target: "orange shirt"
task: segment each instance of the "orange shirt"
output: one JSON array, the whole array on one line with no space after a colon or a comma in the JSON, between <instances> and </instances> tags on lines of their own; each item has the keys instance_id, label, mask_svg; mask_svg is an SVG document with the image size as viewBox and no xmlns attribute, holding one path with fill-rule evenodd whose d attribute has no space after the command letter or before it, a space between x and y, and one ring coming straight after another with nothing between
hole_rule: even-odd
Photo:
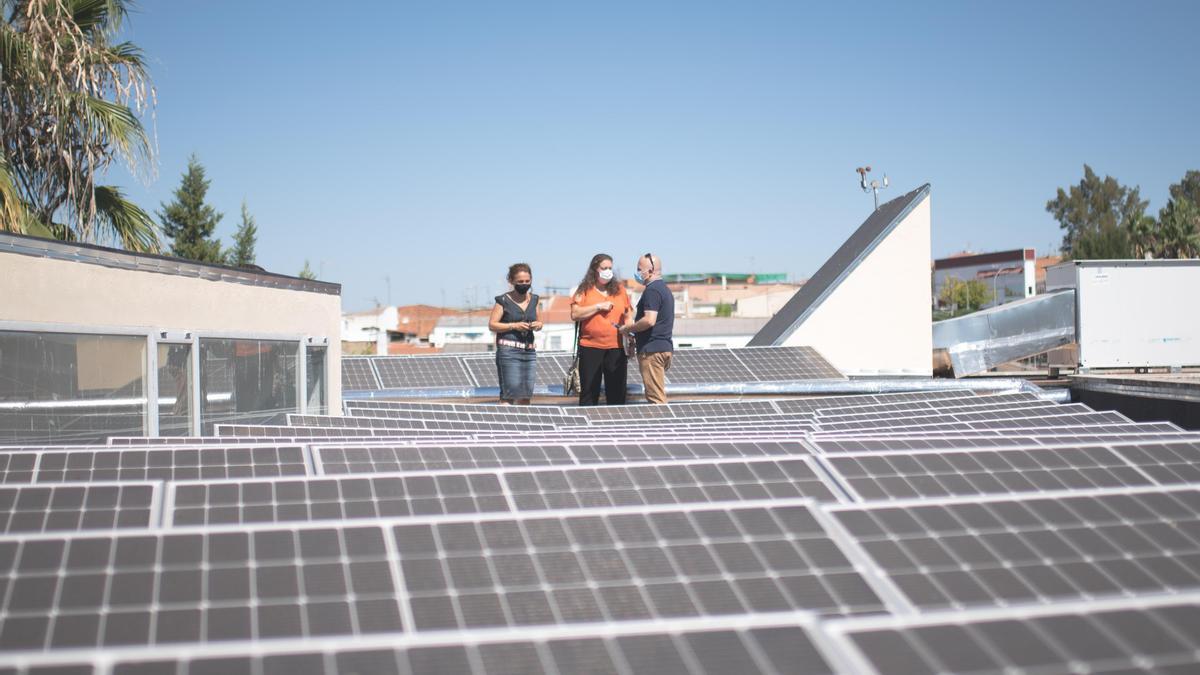
<instances>
[{"instance_id":1,"label":"orange shirt","mask_svg":"<svg viewBox=\"0 0 1200 675\"><path fill-rule=\"evenodd\" d=\"M614 295L605 295L592 286L583 293L583 297L573 296L572 303L585 307L608 301L613 303L613 308L606 312L599 312L581 322L579 344L586 347L602 349L616 349L620 347L617 330L613 323L622 323L624 314L633 312L629 297L623 287Z\"/></svg>"}]
</instances>

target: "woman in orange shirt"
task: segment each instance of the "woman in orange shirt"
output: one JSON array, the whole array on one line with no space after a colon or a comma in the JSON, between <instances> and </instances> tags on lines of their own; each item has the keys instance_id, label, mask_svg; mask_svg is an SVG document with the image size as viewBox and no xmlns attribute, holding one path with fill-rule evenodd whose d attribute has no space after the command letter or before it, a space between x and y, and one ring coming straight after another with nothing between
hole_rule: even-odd
<instances>
[{"instance_id":1,"label":"woman in orange shirt","mask_svg":"<svg viewBox=\"0 0 1200 675\"><path fill-rule=\"evenodd\" d=\"M585 275L572 299L571 318L580 324L579 353L580 394L579 406L597 405L602 381L604 386L606 403L610 405L624 404L626 400L626 357L617 328L626 322L632 312L629 296L614 274L612 256L601 253L592 258Z\"/></svg>"}]
</instances>

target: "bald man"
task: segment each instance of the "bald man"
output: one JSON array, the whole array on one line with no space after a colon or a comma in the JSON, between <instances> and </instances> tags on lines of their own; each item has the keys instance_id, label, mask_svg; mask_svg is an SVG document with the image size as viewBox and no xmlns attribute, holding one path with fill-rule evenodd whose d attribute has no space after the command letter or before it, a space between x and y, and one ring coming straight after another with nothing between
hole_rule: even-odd
<instances>
[{"instance_id":1,"label":"bald man","mask_svg":"<svg viewBox=\"0 0 1200 675\"><path fill-rule=\"evenodd\" d=\"M674 298L662 277L662 263L660 257L647 253L639 258L635 278L645 286L637 305L635 319L621 328L621 332L634 334L637 347L639 367L648 402L658 404L667 403L665 391L665 374L670 366L673 350Z\"/></svg>"}]
</instances>

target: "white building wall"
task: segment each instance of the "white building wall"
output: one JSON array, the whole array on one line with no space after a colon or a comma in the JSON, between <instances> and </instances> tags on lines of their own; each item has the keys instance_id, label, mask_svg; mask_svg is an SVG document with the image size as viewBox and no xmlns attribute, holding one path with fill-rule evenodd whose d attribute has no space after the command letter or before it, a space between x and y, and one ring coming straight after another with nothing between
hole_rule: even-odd
<instances>
[{"instance_id":1,"label":"white building wall","mask_svg":"<svg viewBox=\"0 0 1200 675\"><path fill-rule=\"evenodd\" d=\"M929 311L931 302L929 281L931 198L926 196L813 312L788 338L785 345L812 345L843 373L853 375L932 375L932 326Z\"/></svg>"}]
</instances>

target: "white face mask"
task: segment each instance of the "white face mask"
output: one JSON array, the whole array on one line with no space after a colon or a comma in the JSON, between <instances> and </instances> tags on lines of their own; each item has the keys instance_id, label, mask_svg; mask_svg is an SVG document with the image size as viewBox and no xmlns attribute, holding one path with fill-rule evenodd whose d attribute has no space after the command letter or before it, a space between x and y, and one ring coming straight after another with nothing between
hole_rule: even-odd
<instances>
[{"instance_id":1,"label":"white face mask","mask_svg":"<svg viewBox=\"0 0 1200 675\"><path fill-rule=\"evenodd\" d=\"M606 282L611 281L614 275L613 271L610 267L610 269L603 269L598 271L598 275L599 279Z\"/></svg>"}]
</instances>

